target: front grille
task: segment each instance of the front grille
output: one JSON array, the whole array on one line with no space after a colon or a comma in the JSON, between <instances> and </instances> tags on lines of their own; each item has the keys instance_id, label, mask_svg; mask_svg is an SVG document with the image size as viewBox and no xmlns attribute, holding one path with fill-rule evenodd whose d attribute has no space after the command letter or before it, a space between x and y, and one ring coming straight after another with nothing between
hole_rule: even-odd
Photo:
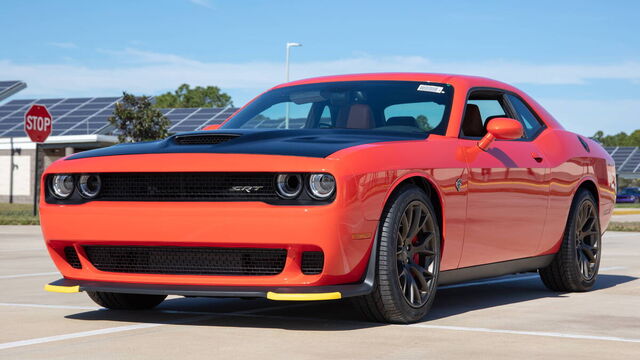
<instances>
[{"instance_id":1,"label":"front grille","mask_svg":"<svg viewBox=\"0 0 640 360\"><path fill-rule=\"evenodd\" d=\"M217 144L225 142L233 139L239 136L234 134L198 134L196 135L177 135L174 139L175 143L181 145L196 145Z\"/></svg>"},{"instance_id":2,"label":"front grille","mask_svg":"<svg viewBox=\"0 0 640 360\"><path fill-rule=\"evenodd\" d=\"M307 251L303 252L301 266L303 274L308 275L314 275L322 273L324 262L324 255L322 251Z\"/></svg>"},{"instance_id":3,"label":"front grille","mask_svg":"<svg viewBox=\"0 0 640 360\"><path fill-rule=\"evenodd\" d=\"M238 173L174 172L160 173L149 172L145 173L101 173L102 189L95 200L112 201L269 201L278 199L274 187L275 173Z\"/></svg>"},{"instance_id":4,"label":"front grille","mask_svg":"<svg viewBox=\"0 0 640 360\"><path fill-rule=\"evenodd\" d=\"M206 247L162 247L140 246L84 246L85 251L89 260L98 270L110 272L182 275L218 275L259 276L279 274L284 268L287 253L286 249L232 248Z\"/></svg>"},{"instance_id":5,"label":"front grille","mask_svg":"<svg viewBox=\"0 0 640 360\"><path fill-rule=\"evenodd\" d=\"M68 246L64 248L64 253L66 261L68 262L70 266L77 269L81 269L83 267L82 266L77 253L73 246Z\"/></svg>"}]
</instances>

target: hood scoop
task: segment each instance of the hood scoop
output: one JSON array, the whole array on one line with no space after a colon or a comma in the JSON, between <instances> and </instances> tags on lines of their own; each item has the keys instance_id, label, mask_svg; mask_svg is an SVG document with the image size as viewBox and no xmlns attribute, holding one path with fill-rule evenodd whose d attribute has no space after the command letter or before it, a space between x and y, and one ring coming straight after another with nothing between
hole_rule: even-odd
<instances>
[{"instance_id":1,"label":"hood scoop","mask_svg":"<svg viewBox=\"0 0 640 360\"><path fill-rule=\"evenodd\" d=\"M223 143L236 138L240 136L239 134L187 134L183 135L178 135L173 138L174 142L179 145L211 145Z\"/></svg>"}]
</instances>

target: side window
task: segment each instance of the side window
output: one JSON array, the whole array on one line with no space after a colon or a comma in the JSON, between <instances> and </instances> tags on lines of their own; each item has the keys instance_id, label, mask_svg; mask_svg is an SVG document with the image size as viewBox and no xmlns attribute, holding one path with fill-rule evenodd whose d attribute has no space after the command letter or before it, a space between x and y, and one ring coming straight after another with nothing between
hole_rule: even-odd
<instances>
[{"instance_id":1,"label":"side window","mask_svg":"<svg viewBox=\"0 0 640 360\"><path fill-rule=\"evenodd\" d=\"M524 102L517 97L509 94L507 96L509 100L517 114L518 118L523 125L524 130L526 138L533 138L540 131L543 126L538 119L524 103Z\"/></svg>"},{"instance_id":2,"label":"side window","mask_svg":"<svg viewBox=\"0 0 640 360\"><path fill-rule=\"evenodd\" d=\"M461 128L461 136L469 138L482 138L486 133L486 124L491 118L498 117L507 117L508 115L503 97L501 93L490 91L479 91L473 93L469 98L466 105L464 117Z\"/></svg>"},{"instance_id":3,"label":"side window","mask_svg":"<svg viewBox=\"0 0 640 360\"><path fill-rule=\"evenodd\" d=\"M334 125L332 119L330 107L325 105L322 112L318 123L318 127L321 128L330 128L334 127Z\"/></svg>"},{"instance_id":4,"label":"side window","mask_svg":"<svg viewBox=\"0 0 640 360\"><path fill-rule=\"evenodd\" d=\"M390 105L384 109L385 126L408 126L420 128L421 130L430 131L441 122L445 111L445 106L432 102L415 102L413 103L407 103Z\"/></svg>"},{"instance_id":5,"label":"side window","mask_svg":"<svg viewBox=\"0 0 640 360\"><path fill-rule=\"evenodd\" d=\"M467 104L473 104L478 106L482 120L484 126L486 127L486 123L488 118L493 117L507 117L505 108L498 99L482 99L476 100L470 99Z\"/></svg>"}]
</instances>

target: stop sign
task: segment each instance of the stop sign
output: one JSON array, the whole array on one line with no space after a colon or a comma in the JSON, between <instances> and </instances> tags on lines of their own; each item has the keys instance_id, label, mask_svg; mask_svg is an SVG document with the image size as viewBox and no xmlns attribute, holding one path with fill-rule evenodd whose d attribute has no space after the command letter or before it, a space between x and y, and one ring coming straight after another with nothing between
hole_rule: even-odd
<instances>
[{"instance_id":1,"label":"stop sign","mask_svg":"<svg viewBox=\"0 0 640 360\"><path fill-rule=\"evenodd\" d=\"M45 106L36 104L31 106L25 114L24 130L33 142L40 143L44 142L51 133L52 131L52 124L53 120L51 115Z\"/></svg>"}]
</instances>

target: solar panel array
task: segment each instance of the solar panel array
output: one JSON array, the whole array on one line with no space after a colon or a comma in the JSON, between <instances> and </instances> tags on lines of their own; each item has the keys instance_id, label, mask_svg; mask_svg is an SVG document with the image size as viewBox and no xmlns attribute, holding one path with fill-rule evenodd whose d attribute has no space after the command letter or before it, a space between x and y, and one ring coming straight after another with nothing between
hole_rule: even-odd
<instances>
[{"instance_id":1,"label":"solar panel array","mask_svg":"<svg viewBox=\"0 0 640 360\"><path fill-rule=\"evenodd\" d=\"M121 97L97 97L95 98L73 98L14 100L0 106L0 137L19 137L26 136L23 130L24 115L31 105L35 104L46 105L53 118L53 129L52 136L64 135L111 134L114 129L108 122L108 118L113 115L113 111L116 103L121 100ZM223 108L183 108L159 109L171 122L169 131L173 133L187 131L198 130L208 125L221 123L237 109L232 107Z\"/></svg>"},{"instance_id":2,"label":"solar panel array","mask_svg":"<svg viewBox=\"0 0 640 360\"><path fill-rule=\"evenodd\" d=\"M27 86L25 82L19 81L0 81L0 101L14 94L23 89Z\"/></svg>"},{"instance_id":3,"label":"solar panel array","mask_svg":"<svg viewBox=\"0 0 640 360\"><path fill-rule=\"evenodd\" d=\"M615 162L616 166L616 170L620 173L640 173L640 147L624 147L605 147L605 150L611 155Z\"/></svg>"}]
</instances>

